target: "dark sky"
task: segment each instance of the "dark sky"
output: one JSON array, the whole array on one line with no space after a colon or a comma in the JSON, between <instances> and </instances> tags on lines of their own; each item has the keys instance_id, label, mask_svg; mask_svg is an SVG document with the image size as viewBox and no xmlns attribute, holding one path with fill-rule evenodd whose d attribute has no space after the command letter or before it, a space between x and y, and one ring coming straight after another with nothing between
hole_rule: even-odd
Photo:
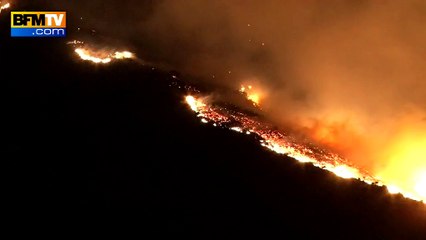
<instances>
[{"instance_id":1,"label":"dark sky","mask_svg":"<svg viewBox=\"0 0 426 240\"><path fill-rule=\"evenodd\" d=\"M275 236L286 238L296 235L301 238L356 239L424 239L426 235L426 209L424 204L405 199L398 195L389 195L385 188L367 185L354 180L343 180L310 165L302 165L291 159L275 155L261 147L256 140L225 130L202 125L183 103L183 91L168 86L173 79L168 71L155 71L132 62L119 62L106 66L90 65L76 59L71 48L64 43L69 39L18 39L9 37L9 11L0 14L0 51L2 75L1 80L2 137L1 158L5 165L3 197L7 213L14 217L39 212L46 214L63 212L58 221L80 212L100 210L103 214L122 210L137 218L132 225L141 230L138 234L144 238L147 230L159 229L158 234L173 233L196 234L200 237L209 236ZM96 8L97 1L80 3L83 8L105 20L115 11L118 15L135 5L142 6L136 1L104 1L101 9ZM140 53L151 45L138 45L148 40L115 39L99 27L97 36L91 36L96 41L102 40L130 46ZM50 1L22 1L19 8L43 10L50 7ZM73 3L73 8L69 8L69 38L82 33L74 32L78 18L72 15L77 3ZM164 55L153 56L157 49L152 49L145 56L154 62ZM167 63L176 66L176 71L186 74L187 66L174 64L172 59ZM268 52L256 51L250 53L269 59ZM87 222L84 215L78 215L76 221ZM184 58L185 48L177 52L180 59ZM116 223L121 219L110 219ZM138 13L135 9L130 15ZM160 1L165 4L171 1Z\"/></svg>"}]
</instances>

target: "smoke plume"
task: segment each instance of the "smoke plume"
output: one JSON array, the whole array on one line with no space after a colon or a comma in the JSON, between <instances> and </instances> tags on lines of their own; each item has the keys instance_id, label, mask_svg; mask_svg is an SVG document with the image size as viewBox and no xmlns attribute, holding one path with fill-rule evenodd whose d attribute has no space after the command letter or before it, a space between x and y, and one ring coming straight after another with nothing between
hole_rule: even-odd
<instances>
[{"instance_id":1,"label":"smoke plume","mask_svg":"<svg viewBox=\"0 0 426 240\"><path fill-rule=\"evenodd\" d=\"M272 121L294 128L318 142L340 153L360 166L392 181L399 177L405 182L420 169L426 172L426 117L426 2L419 0L390 1L341 0L265 0L261 1L249 0L193 0L164 0L160 1L87 1L80 4L71 2L70 14L86 15L84 24L94 26L100 34L113 36L132 46L147 59L168 64L180 71L198 78L236 89L242 84L253 82L261 87L266 93L261 105Z\"/></svg>"}]
</instances>

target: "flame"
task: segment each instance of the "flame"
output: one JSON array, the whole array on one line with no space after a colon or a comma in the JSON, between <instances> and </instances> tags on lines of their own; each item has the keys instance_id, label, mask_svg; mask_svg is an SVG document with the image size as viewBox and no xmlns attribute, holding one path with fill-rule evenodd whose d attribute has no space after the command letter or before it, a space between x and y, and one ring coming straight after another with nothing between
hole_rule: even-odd
<instances>
[{"instance_id":1,"label":"flame","mask_svg":"<svg viewBox=\"0 0 426 240\"><path fill-rule=\"evenodd\" d=\"M261 98L261 94L262 95L260 91L255 90L253 86L251 85L246 85L248 86L242 85L241 86L239 90L242 94L245 94L247 99L252 102L254 106L259 106Z\"/></svg>"},{"instance_id":2,"label":"flame","mask_svg":"<svg viewBox=\"0 0 426 240\"><path fill-rule=\"evenodd\" d=\"M422 172L424 173L419 174L416 184L414 187L414 189L419 196L424 200L426 199L426 171Z\"/></svg>"},{"instance_id":3,"label":"flame","mask_svg":"<svg viewBox=\"0 0 426 240\"><path fill-rule=\"evenodd\" d=\"M342 178L348 179L353 178L357 178L359 174L358 170L354 168L349 167L344 165L340 165L336 167L335 167L333 171L336 175Z\"/></svg>"},{"instance_id":4,"label":"flame","mask_svg":"<svg viewBox=\"0 0 426 240\"><path fill-rule=\"evenodd\" d=\"M402 192L400 188L394 185L388 185L387 188L388 192L392 194L400 194L398 193Z\"/></svg>"},{"instance_id":5,"label":"flame","mask_svg":"<svg viewBox=\"0 0 426 240\"><path fill-rule=\"evenodd\" d=\"M310 163L315 166L331 172L337 176L344 179L357 179L367 184L374 184L378 186L385 186L390 194L401 194L405 197L426 203L426 162L422 160L421 156L426 156L426 139L421 136L415 137L409 135L404 142L398 142L393 148L391 165L377 177L360 168L351 165L345 159L338 155L313 146L309 143L299 141L277 130L266 123L254 118L243 114L230 111L223 107L217 107L207 104L203 99L188 95L185 99L190 108L202 119L213 124L215 126L221 126L240 133L247 134L253 133L257 135L261 138L260 142L261 146L265 147L279 154L283 154L293 158L302 163ZM402 160L407 158L414 159L418 161L409 161L413 163L413 166ZM244 86L243 91L247 91Z\"/></svg>"},{"instance_id":6,"label":"flame","mask_svg":"<svg viewBox=\"0 0 426 240\"><path fill-rule=\"evenodd\" d=\"M2 2L0 1L0 14L1 12L1 11L10 7L12 5L9 3L2 4Z\"/></svg>"},{"instance_id":7,"label":"flame","mask_svg":"<svg viewBox=\"0 0 426 240\"><path fill-rule=\"evenodd\" d=\"M134 57L133 53L132 53L128 51L125 51L121 52L115 52L112 57L116 59L127 59L132 58Z\"/></svg>"},{"instance_id":8,"label":"flame","mask_svg":"<svg viewBox=\"0 0 426 240\"><path fill-rule=\"evenodd\" d=\"M422 115L409 116L399 121L394 133L387 136L386 139L381 139L379 144L376 143L379 137L370 136L367 140L361 137L369 134L361 132L364 131L355 127L361 125L357 123L351 123L344 119L340 119L335 113L330 113L320 121L302 121L308 136L317 142L335 151L343 153L351 159L365 158L371 152L369 158L382 163L370 167L376 178L386 185L390 194L401 194L408 198L426 202L426 187L425 183L426 167L426 126L422 123L417 123L414 121Z\"/></svg>"},{"instance_id":9,"label":"flame","mask_svg":"<svg viewBox=\"0 0 426 240\"><path fill-rule=\"evenodd\" d=\"M93 61L91 62L98 63L107 63L111 62L112 59L110 57L102 58L93 56L86 50L79 48L75 49L75 51L79 56L82 60Z\"/></svg>"},{"instance_id":10,"label":"flame","mask_svg":"<svg viewBox=\"0 0 426 240\"><path fill-rule=\"evenodd\" d=\"M240 133L249 134L253 133L257 135L261 138L260 142L261 146L265 147L279 154L283 154L289 156L302 163L311 163L315 166L329 171L342 178L347 179L358 179L368 184L374 184L381 185L380 182L365 171L356 168L347 163L344 159L339 156L314 147L307 147L306 145L298 143L297 141L277 130L267 123L261 121L240 113L236 113L232 111L227 111L227 109L222 107L214 107L204 102L201 98L197 98L191 95L185 97L186 102L193 111L197 113L200 118L205 119L217 126L221 126ZM236 122L240 124L239 126L229 125L230 123L235 124Z\"/></svg>"},{"instance_id":11,"label":"flame","mask_svg":"<svg viewBox=\"0 0 426 240\"><path fill-rule=\"evenodd\" d=\"M394 142L389 148L386 154L387 158L386 164L383 169L379 172L380 179L385 182L389 182L392 186L389 192L396 193L400 193L411 198L418 200L426 201L426 133L422 133L419 129L414 130L404 129L401 134L396 137Z\"/></svg>"},{"instance_id":12,"label":"flame","mask_svg":"<svg viewBox=\"0 0 426 240\"><path fill-rule=\"evenodd\" d=\"M75 51L79 57L83 60L90 61L97 64L100 63L105 64L109 63L114 60L129 59L134 58L134 54L128 51L123 51L121 52L117 51L113 52L103 51L99 51L91 50L87 48L76 48ZM75 42L71 42L68 44L74 44L78 42L73 41Z\"/></svg>"},{"instance_id":13,"label":"flame","mask_svg":"<svg viewBox=\"0 0 426 240\"><path fill-rule=\"evenodd\" d=\"M207 105L203 103L203 102L199 100L194 98L194 97L189 95L188 97L187 95L185 99L187 103L193 111L198 113L199 112Z\"/></svg>"},{"instance_id":14,"label":"flame","mask_svg":"<svg viewBox=\"0 0 426 240\"><path fill-rule=\"evenodd\" d=\"M230 111L223 107L214 106L206 102L204 98L187 95L184 99L192 111L196 112L202 123L210 123L214 126L225 127L238 133L249 134L253 133L260 137L260 145L277 153L287 155L302 163L310 163L317 167L327 170L344 179L357 179L366 183L382 186L386 186L390 194L401 194L405 197L420 201L426 202L426 163L422 157L426 155L426 130L423 136L414 131L404 137L398 137L388 153L389 163L384 170L375 176L362 169L349 164L347 160L336 154L328 152L312 145L308 142L301 142L281 132L267 123L246 115L240 112ZM115 51L95 50L85 47L77 47L74 52L83 60L105 64L115 60L134 58L134 54L128 51ZM251 85L242 85L239 91L245 95L247 99L251 101L254 106L258 106L264 93ZM328 127L317 126L314 139L328 139L329 143L338 142L339 137L335 137L336 131L332 126ZM76 46L85 44L75 40L68 43Z\"/></svg>"}]
</instances>

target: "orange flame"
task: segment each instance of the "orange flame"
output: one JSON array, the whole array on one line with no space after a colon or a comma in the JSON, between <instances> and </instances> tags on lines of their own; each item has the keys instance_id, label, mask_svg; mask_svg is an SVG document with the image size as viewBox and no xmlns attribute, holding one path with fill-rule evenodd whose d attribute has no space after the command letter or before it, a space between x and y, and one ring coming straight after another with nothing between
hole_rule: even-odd
<instances>
[{"instance_id":1,"label":"orange flame","mask_svg":"<svg viewBox=\"0 0 426 240\"><path fill-rule=\"evenodd\" d=\"M261 99L262 94L261 93L260 91L255 90L253 86L251 85L246 85L248 86L242 85L239 90L241 93L245 94L247 99L252 102L254 106L259 106Z\"/></svg>"},{"instance_id":2,"label":"orange flame","mask_svg":"<svg viewBox=\"0 0 426 240\"><path fill-rule=\"evenodd\" d=\"M386 164L380 171L378 174L383 182L389 182L392 186L390 191L400 193L413 199L426 201L426 133L421 131L417 128L416 130L404 129L402 134L396 137L394 143L390 145L389 149L385 151L386 155L382 157L387 159Z\"/></svg>"},{"instance_id":3,"label":"orange flame","mask_svg":"<svg viewBox=\"0 0 426 240\"><path fill-rule=\"evenodd\" d=\"M185 97L187 105L201 118L206 122L211 122L215 126L219 125L226 126L231 130L241 133L254 133L261 137L260 144L265 147L279 154L284 154L291 157L300 162L305 163L311 163L315 166L327 170L344 179L357 179L367 184L374 184L380 186L386 186L390 194L396 194L400 193L407 198L419 201L426 202L426 162L421 160L421 156L426 156L426 138L417 138L409 136L410 141L396 144L394 151L391 155L394 159L386 170L381 173L380 178L372 176L366 172L354 166L349 165L346 160L335 154L328 154L324 151L320 149L313 149L301 143L294 142L281 133L275 130L265 129L261 128L264 123L248 117L241 115L232 116L230 112L221 112L222 108L215 108L209 105L202 100L190 95ZM418 159L417 164L410 166L405 165L401 159L410 158ZM231 122L235 122L236 119L242 126L227 126L226 123ZM317 155L314 150L321 153Z\"/></svg>"},{"instance_id":4,"label":"orange flame","mask_svg":"<svg viewBox=\"0 0 426 240\"><path fill-rule=\"evenodd\" d=\"M91 62L98 63L107 63L111 62L112 59L110 57L106 57L104 58L92 56L90 52L89 54L89 51L79 48L75 49L75 51L82 60L93 61Z\"/></svg>"},{"instance_id":5,"label":"orange flame","mask_svg":"<svg viewBox=\"0 0 426 240\"><path fill-rule=\"evenodd\" d=\"M105 64L109 63L114 60L129 59L134 58L134 54L128 51L123 51L121 52L117 51L113 52L103 51L96 51L85 48L76 48L75 51L79 57L83 60L90 61L94 63L100 63Z\"/></svg>"}]
</instances>

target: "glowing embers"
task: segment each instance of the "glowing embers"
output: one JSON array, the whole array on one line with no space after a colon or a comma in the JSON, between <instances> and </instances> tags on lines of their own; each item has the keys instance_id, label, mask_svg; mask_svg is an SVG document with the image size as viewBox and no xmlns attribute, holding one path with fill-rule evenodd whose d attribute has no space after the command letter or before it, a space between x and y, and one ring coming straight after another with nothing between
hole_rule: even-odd
<instances>
[{"instance_id":1,"label":"glowing embers","mask_svg":"<svg viewBox=\"0 0 426 240\"><path fill-rule=\"evenodd\" d=\"M283 154L293 158L298 161L304 163L311 163L315 166L324 169L333 173L337 176L342 178L349 179L358 179L367 183L367 184L371 184L378 181L369 175L365 173L360 172L359 170L344 163L344 160L337 156L330 155L326 153L322 156L319 157L314 154L312 150L300 144L291 143L286 141L284 137L278 140L275 135L260 133L255 131L258 135L265 139L261 141L261 145L279 154Z\"/></svg>"},{"instance_id":2,"label":"glowing embers","mask_svg":"<svg viewBox=\"0 0 426 240\"><path fill-rule=\"evenodd\" d=\"M129 59L134 58L134 54L128 51L121 51L123 52L118 51L112 52L104 50L98 50L98 51L86 48L76 48L75 51L79 57L83 60L88 61L90 61L97 64L100 63L105 64L109 63L114 60L127 59Z\"/></svg>"},{"instance_id":3,"label":"glowing embers","mask_svg":"<svg viewBox=\"0 0 426 240\"><path fill-rule=\"evenodd\" d=\"M338 155L313 146L309 143L300 141L284 134L267 123L239 112L227 109L223 107L211 105L206 100L189 95L185 97L186 102L193 111L201 118L204 123L210 122L215 126L221 126L240 133L251 133L260 137L260 144L265 147L276 153L289 156L302 163L310 163L317 167L333 173L337 176L344 179L357 179L369 185L386 186L390 194L395 194L400 193L404 196L411 199L421 201L425 201L426 197L426 168L417 171L417 174L410 175L413 180L404 185L403 180L395 181L400 184L394 184L388 179L398 180L390 174L394 172L400 176L404 176L404 169L400 166L392 172L392 168L385 172L391 175L386 175L382 178L378 179L367 172L350 164L344 159ZM402 147L400 153L403 153L408 148ZM408 173L413 174L412 168L408 168ZM421 154L419 155L415 154L415 156L426 156ZM416 141L422 146L421 141ZM426 148L421 147L419 151ZM400 156L395 153L395 157ZM410 144L411 147L415 146Z\"/></svg>"},{"instance_id":4,"label":"glowing embers","mask_svg":"<svg viewBox=\"0 0 426 240\"><path fill-rule=\"evenodd\" d=\"M217 110L219 109L215 109L205 103L206 99L196 98L193 96L189 95L185 97L186 104L187 103L194 112L198 113L198 117L202 118L202 122L206 123L209 121L213 122L215 126L219 125L223 125L222 124L230 121L229 117L226 116L222 113Z\"/></svg>"},{"instance_id":5,"label":"glowing embers","mask_svg":"<svg viewBox=\"0 0 426 240\"><path fill-rule=\"evenodd\" d=\"M344 159L337 155L329 153L319 149L315 149L298 142L294 139L274 129L274 127L266 123L241 113L228 110L225 108L210 105L204 101L190 95L185 98L187 103L193 111L198 113L198 117L201 117L206 122L211 122L215 124L240 133L253 133L260 137L260 144L265 147L279 154L283 154L293 158L300 162L307 163L311 163L315 166L329 171L342 178L348 179L353 178L361 180L369 184L379 182L368 174L353 167L347 164Z\"/></svg>"}]
</instances>

